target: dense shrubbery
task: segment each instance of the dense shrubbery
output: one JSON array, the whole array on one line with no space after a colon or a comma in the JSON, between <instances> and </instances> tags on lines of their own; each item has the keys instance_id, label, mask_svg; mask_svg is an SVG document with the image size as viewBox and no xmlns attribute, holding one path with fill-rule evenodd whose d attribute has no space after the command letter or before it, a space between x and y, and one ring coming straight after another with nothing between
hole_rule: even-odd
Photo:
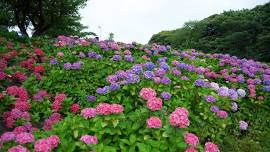
<instances>
[{"instance_id":1,"label":"dense shrubbery","mask_svg":"<svg viewBox=\"0 0 270 152\"><path fill-rule=\"evenodd\" d=\"M250 58L257 60L269 62L270 60L270 31L269 27L270 23L270 13L269 15L270 7L270 3L260 6L255 7L254 9L248 10L247 9L238 11L227 11L221 14L217 15L213 15L200 21L194 21L188 22L181 28L175 30L169 31L163 31L159 33L152 36L150 43L157 42L155 43L170 45L174 48L182 49L189 48L194 48L202 50L206 52L227 53L241 57Z\"/></svg>"},{"instance_id":2,"label":"dense shrubbery","mask_svg":"<svg viewBox=\"0 0 270 152\"><path fill-rule=\"evenodd\" d=\"M167 46L156 45L144 46L136 43L126 44L109 41L86 40L75 37L59 36L56 41L46 40L34 40L25 45L17 42L9 42L2 38L0 48L3 53L0 62L0 103L0 111L4 124L0 142L3 151L13 151L27 149L38 152L47 151L140 151L144 152L157 151L184 151L188 152L201 151L209 152L228 151L268 151L270 112L269 114L270 70L269 65L251 60L241 59L222 54L205 54L194 50L180 51L174 50Z\"/></svg>"}]
</instances>

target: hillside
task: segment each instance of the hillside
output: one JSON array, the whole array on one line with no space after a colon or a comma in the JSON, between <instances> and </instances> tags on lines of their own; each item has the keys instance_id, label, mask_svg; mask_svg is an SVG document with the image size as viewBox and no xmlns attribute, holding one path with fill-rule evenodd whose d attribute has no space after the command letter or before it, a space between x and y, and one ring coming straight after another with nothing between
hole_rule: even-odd
<instances>
[{"instance_id":1,"label":"hillside","mask_svg":"<svg viewBox=\"0 0 270 152\"><path fill-rule=\"evenodd\" d=\"M38 152L61 151L69 152L76 151L117 152L159 152L169 151L202 152L265 152L269 151L270 133L270 68L268 64L251 60L243 59L224 54L209 54L200 52L193 49L182 51L175 50L168 46L153 44L144 46L135 42L128 44L111 41L99 41L95 39L84 39L76 37L69 37L61 35L56 39L32 39L21 42L0 37L0 50L1 54L0 63L0 120L1 124L0 151L19 152L33 151Z\"/></svg>"},{"instance_id":2,"label":"hillside","mask_svg":"<svg viewBox=\"0 0 270 152\"><path fill-rule=\"evenodd\" d=\"M157 34L153 35L149 42L150 43L156 43L166 45L170 45L174 48L181 49L190 48L194 48L205 52L226 53L237 56L241 58L251 58L257 60L268 62L270 61L270 3L266 3L265 5L261 5L249 10L247 9L236 11L226 11L220 14L216 14L206 18L200 21L192 21L185 23L183 27L175 30L169 31L163 31Z\"/></svg>"}]
</instances>

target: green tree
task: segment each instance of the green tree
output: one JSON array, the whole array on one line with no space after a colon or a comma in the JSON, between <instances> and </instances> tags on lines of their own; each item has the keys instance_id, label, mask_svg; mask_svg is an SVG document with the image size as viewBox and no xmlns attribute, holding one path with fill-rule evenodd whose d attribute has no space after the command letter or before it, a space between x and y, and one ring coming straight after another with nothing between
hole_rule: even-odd
<instances>
[{"instance_id":1,"label":"green tree","mask_svg":"<svg viewBox=\"0 0 270 152\"><path fill-rule=\"evenodd\" d=\"M33 35L34 37L42 35L54 36L60 34L78 34L84 27L80 22L81 18L79 14L79 9L86 5L87 0L0 0L0 25L4 25L8 27L12 27L17 26L19 29L22 35L28 37L29 35L27 32L28 29L32 27Z\"/></svg>"}]
</instances>

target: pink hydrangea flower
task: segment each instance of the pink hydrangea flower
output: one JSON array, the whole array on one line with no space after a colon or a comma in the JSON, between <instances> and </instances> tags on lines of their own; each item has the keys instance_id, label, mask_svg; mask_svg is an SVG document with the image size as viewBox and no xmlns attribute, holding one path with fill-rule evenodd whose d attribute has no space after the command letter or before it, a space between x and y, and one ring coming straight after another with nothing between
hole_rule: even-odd
<instances>
[{"instance_id":1,"label":"pink hydrangea flower","mask_svg":"<svg viewBox=\"0 0 270 152\"><path fill-rule=\"evenodd\" d=\"M224 119L228 117L228 115L226 111L221 110L216 113L219 118Z\"/></svg>"},{"instance_id":2,"label":"pink hydrangea flower","mask_svg":"<svg viewBox=\"0 0 270 152\"><path fill-rule=\"evenodd\" d=\"M140 92L140 95L143 99L148 100L154 97L156 97L156 91L150 88L142 88Z\"/></svg>"},{"instance_id":3,"label":"pink hydrangea flower","mask_svg":"<svg viewBox=\"0 0 270 152\"><path fill-rule=\"evenodd\" d=\"M63 52L59 52L58 51L57 56L62 57L64 56L64 53Z\"/></svg>"},{"instance_id":4,"label":"pink hydrangea flower","mask_svg":"<svg viewBox=\"0 0 270 152\"><path fill-rule=\"evenodd\" d=\"M172 126L175 126L181 128L185 128L189 125L188 112L185 108L178 108L173 112L172 113L169 118L169 121Z\"/></svg>"},{"instance_id":5,"label":"pink hydrangea flower","mask_svg":"<svg viewBox=\"0 0 270 152\"><path fill-rule=\"evenodd\" d=\"M84 135L79 139L86 144L98 144L98 140L96 136Z\"/></svg>"},{"instance_id":6,"label":"pink hydrangea flower","mask_svg":"<svg viewBox=\"0 0 270 152\"><path fill-rule=\"evenodd\" d=\"M111 113L117 114L118 113L122 113L124 110L123 106L119 104L112 104L111 107Z\"/></svg>"},{"instance_id":7,"label":"pink hydrangea flower","mask_svg":"<svg viewBox=\"0 0 270 152\"><path fill-rule=\"evenodd\" d=\"M215 144L211 142L206 142L205 144L205 148L204 152L220 152L218 146Z\"/></svg>"},{"instance_id":8,"label":"pink hydrangea flower","mask_svg":"<svg viewBox=\"0 0 270 152\"><path fill-rule=\"evenodd\" d=\"M47 140L48 139L41 139L37 141L36 140L34 147L35 152L51 152L52 148L50 144Z\"/></svg>"},{"instance_id":9,"label":"pink hydrangea flower","mask_svg":"<svg viewBox=\"0 0 270 152\"><path fill-rule=\"evenodd\" d=\"M18 145L13 147L9 149L8 148L8 152L30 152L28 149L20 145Z\"/></svg>"},{"instance_id":10,"label":"pink hydrangea flower","mask_svg":"<svg viewBox=\"0 0 270 152\"><path fill-rule=\"evenodd\" d=\"M60 142L60 140L58 136L54 135L51 136L47 138L47 142L51 145L52 148L56 148Z\"/></svg>"},{"instance_id":11,"label":"pink hydrangea flower","mask_svg":"<svg viewBox=\"0 0 270 152\"><path fill-rule=\"evenodd\" d=\"M103 115L107 115L111 114L111 105L107 103L100 103L96 108L97 115L98 114Z\"/></svg>"},{"instance_id":12,"label":"pink hydrangea flower","mask_svg":"<svg viewBox=\"0 0 270 152\"><path fill-rule=\"evenodd\" d=\"M195 148L191 146L192 147L188 147L185 151L186 152L198 152Z\"/></svg>"},{"instance_id":13,"label":"pink hydrangea flower","mask_svg":"<svg viewBox=\"0 0 270 152\"><path fill-rule=\"evenodd\" d=\"M97 109L91 108L86 108L81 111L81 116L82 116L86 119L95 117L97 113L96 110Z\"/></svg>"},{"instance_id":14,"label":"pink hydrangea flower","mask_svg":"<svg viewBox=\"0 0 270 152\"><path fill-rule=\"evenodd\" d=\"M195 147L199 144L199 139L195 134L189 133L185 133L184 136L185 142L189 145Z\"/></svg>"},{"instance_id":15,"label":"pink hydrangea flower","mask_svg":"<svg viewBox=\"0 0 270 152\"><path fill-rule=\"evenodd\" d=\"M161 109L163 105L163 103L161 99L159 98L154 97L150 99L147 101L147 107L152 111L156 111Z\"/></svg>"},{"instance_id":16,"label":"pink hydrangea flower","mask_svg":"<svg viewBox=\"0 0 270 152\"><path fill-rule=\"evenodd\" d=\"M20 144L32 143L35 139L33 135L30 133L21 133L17 135L16 138L16 142Z\"/></svg>"},{"instance_id":17,"label":"pink hydrangea flower","mask_svg":"<svg viewBox=\"0 0 270 152\"><path fill-rule=\"evenodd\" d=\"M13 132L6 132L2 134L0 138L0 142L6 142L14 140L16 136L15 135Z\"/></svg>"},{"instance_id":18,"label":"pink hydrangea flower","mask_svg":"<svg viewBox=\"0 0 270 152\"><path fill-rule=\"evenodd\" d=\"M152 116L152 118L151 116L148 120L147 118L147 127L150 128L161 128L162 127L162 123L159 117Z\"/></svg>"},{"instance_id":19,"label":"pink hydrangea flower","mask_svg":"<svg viewBox=\"0 0 270 152\"><path fill-rule=\"evenodd\" d=\"M61 94L57 94L55 97L55 101L60 102L64 101L66 97L67 96L63 93L59 93Z\"/></svg>"}]
</instances>

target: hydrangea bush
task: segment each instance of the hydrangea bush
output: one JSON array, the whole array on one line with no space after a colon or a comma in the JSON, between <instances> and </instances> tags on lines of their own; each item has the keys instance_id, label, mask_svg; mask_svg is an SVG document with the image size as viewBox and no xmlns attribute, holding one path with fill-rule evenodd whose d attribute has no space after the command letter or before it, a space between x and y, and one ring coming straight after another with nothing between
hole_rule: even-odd
<instances>
[{"instance_id":1,"label":"hydrangea bush","mask_svg":"<svg viewBox=\"0 0 270 152\"><path fill-rule=\"evenodd\" d=\"M181 51L157 44L143 45L133 42L129 44L105 40L101 41L94 39L84 39L74 36L68 37L61 35L54 41L35 41L25 44L9 41L3 38L0 39L0 48L2 52L0 62L0 99L1 125L0 150L13 152L18 151L33 151L38 152L61 151L94 151L99 152L110 151L140 151L144 152L159 151L212 152L245 150L243 145L239 146L238 143L253 144L253 151L267 150L266 144L269 139L270 114L269 109L270 93L270 68L268 64L246 59L241 59L225 54L205 54L193 49ZM246 143L240 141L251 139Z\"/></svg>"}]
</instances>

